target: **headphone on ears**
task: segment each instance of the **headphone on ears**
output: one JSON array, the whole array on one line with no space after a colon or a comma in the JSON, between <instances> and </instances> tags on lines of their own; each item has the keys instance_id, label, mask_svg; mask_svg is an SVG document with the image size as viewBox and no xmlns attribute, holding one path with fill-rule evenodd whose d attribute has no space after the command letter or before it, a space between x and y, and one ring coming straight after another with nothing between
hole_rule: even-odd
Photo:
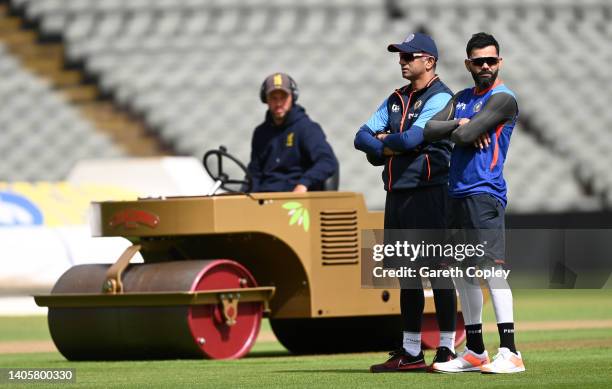
<instances>
[{"instance_id":1,"label":"headphone on ears","mask_svg":"<svg viewBox=\"0 0 612 389\"><path fill-rule=\"evenodd\" d=\"M289 81L289 89L290 87L293 103L295 103L299 96L299 90L297 84L292 77L287 74L281 73L276 73L273 75L281 74L287 77ZM260 88L260 99L262 103L267 103L266 88L266 81L270 76L263 81L263 82Z\"/></svg>"}]
</instances>

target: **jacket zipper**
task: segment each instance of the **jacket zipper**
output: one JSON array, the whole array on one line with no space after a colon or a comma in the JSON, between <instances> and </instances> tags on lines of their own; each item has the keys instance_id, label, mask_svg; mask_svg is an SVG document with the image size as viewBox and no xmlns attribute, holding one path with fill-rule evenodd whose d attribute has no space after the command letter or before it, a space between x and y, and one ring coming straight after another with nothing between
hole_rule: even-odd
<instances>
[{"instance_id":1,"label":"jacket zipper","mask_svg":"<svg viewBox=\"0 0 612 389\"><path fill-rule=\"evenodd\" d=\"M403 99L396 89L395 93L399 98L402 104L402 118L400 122L400 133L402 133L404 125L405 119L414 91L410 93L406 106ZM392 191L392 167L393 155L389 158L388 169L388 178L389 182L388 187L388 192Z\"/></svg>"},{"instance_id":2,"label":"jacket zipper","mask_svg":"<svg viewBox=\"0 0 612 389\"><path fill-rule=\"evenodd\" d=\"M411 91L406 105L404 105L404 101L397 89L394 93L399 97L402 104L402 118L400 124L400 133L402 133L407 112L410 106L411 100L415 91ZM393 156L389 157L388 170L388 178L389 180L388 189L389 193L392 189L392 164ZM434 81L439 78L436 74L427 84L424 89L429 88ZM429 159L428 155L426 155L428 166L428 179L429 181L430 170L429 163Z\"/></svg>"}]
</instances>

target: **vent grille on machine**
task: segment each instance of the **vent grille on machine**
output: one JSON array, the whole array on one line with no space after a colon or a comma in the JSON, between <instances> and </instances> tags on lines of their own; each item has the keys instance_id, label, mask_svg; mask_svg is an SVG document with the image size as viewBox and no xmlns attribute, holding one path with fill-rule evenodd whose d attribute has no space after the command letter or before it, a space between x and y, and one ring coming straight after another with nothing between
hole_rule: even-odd
<instances>
[{"instance_id":1,"label":"vent grille on machine","mask_svg":"<svg viewBox=\"0 0 612 389\"><path fill-rule=\"evenodd\" d=\"M321 238L321 256L323 265L349 265L358 263L359 257L358 223L356 210L327 210L320 212Z\"/></svg>"}]
</instances>

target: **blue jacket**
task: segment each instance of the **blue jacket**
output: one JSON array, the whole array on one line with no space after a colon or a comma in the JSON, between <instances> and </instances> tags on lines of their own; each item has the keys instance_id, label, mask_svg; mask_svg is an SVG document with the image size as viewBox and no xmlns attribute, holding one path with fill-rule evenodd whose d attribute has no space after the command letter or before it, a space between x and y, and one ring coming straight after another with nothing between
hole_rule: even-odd
<instances>
[{"instance_id":1,"label":"blue jacket","mask_svg":"<svg viewBox=\"0 0 612 389\"><path fill-rule=\"evenodd\" d=\"M333 151L326 138L320 125L312 121L300 105L295 104L287 114L284 123L279 126L275 125L269 110L266 114L265 121L254 130L252 141L251 158L248 168L253 180L252 192L269 192L292 191L297 184L303 184L310 190L321 190L324 182L338 170L338 163Z\"/></svg>"},{"instance_id":2,"label":"blue jacket","mask_svg":"<svg viewBox=\"0 0 612 389\"><path fill-rule=\"evenodd\" d=\"M354 143L356 149L365 152L370 163L376 166L384 165L382 176L385 190L389 191L410 189L418 187L447 184L452 144L447 140L430 143L424 142L423 131L426 122L446 106L452 95L451 90L436 76L425 88L413 92L410 85L397 90L386 99L368 121L357 132ZM383 147L387 147L401 154L390 157L383 157ZM385 132L390 134L382 141L376 139L375 134Z\"/></svg>"}]
</instances>

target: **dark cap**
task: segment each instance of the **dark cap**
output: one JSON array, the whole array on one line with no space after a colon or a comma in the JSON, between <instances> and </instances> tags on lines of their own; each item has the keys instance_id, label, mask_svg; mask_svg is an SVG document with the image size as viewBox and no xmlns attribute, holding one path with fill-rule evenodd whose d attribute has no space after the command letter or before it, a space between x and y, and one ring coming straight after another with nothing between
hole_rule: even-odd
<instances>
[{"instance_id":1,"label":"dark cap","mask_svg":"<svg viewBox=\"0 0 612 389\"><path fill-rule=\"evenodd\" d=\"M292 83L291 79L287 74L283 73L274 73L266 78L263 84L263 90L265 97L271 92L275 90L282 90L286 92L291 95L292 93Z\"/></svg>"},{"instance_id":2,"label":"dark cap","mask_svg":"<svg viewBox=\"0 0 612 389\"><path fill-rule=\"evenodd\" d=\"M402 43L396 44L390 44L387 51L394 52L415 53L420 52L424 52L429 54L438 59L438 51L435 43L433 39L429 36L425 34L421 33L413 33L408 36Z\"/></svg>"}]
</instances>

